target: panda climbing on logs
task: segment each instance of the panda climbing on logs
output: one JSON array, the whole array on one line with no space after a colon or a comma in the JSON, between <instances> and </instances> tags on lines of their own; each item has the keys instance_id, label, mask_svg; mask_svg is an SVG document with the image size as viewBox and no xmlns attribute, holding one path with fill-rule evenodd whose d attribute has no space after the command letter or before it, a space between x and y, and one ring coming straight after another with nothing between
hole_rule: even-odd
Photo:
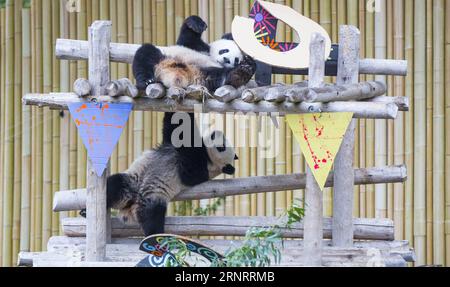
<instances>
[{"instance_id":1,"label":"panda climbing on logs","mask_svg":"<svg viewBox=\"0 0 450 287\"><path fill-rule=\"evenodd\" d=\"M163 233L166 213L168 203L178 194L191 186L183 183L183 173L190 173L186 169L192 168L191 163L184 161L173 145L169 144L163 144L159 148L145 152L142 156L135 161L126 172L110 176L107 181L107 207L118 209L124 221L129 222L138 222L143 230L146 236ZM234 162L238 157L221 131L213 131L209 137L203 139L207 147L208 163L200 172L205 173L208 179L212 179L223 173L233 175L235 171Z\"/></svg>"},{"instance_id":2,"label":"panda climbing on logs","mask_svg":"<svg viewBox=\"0 0 450 287\"><path fill-rule=\"evenodd\" d=\"M136 80L136 86L140 91L144 91L148 86L159 82L167 88L175 87L182 88L186 88L191 85L200 85L204 86L211 92L224 85L230 85L236 88L240 87L248 83L255 73L256 67L256 63L249 56L244 56L234 41L230 39L230 35L226 35L223 39L214 42L209 45L201 39L202 33L206 30L207 26L203 20L197 16L191 16L185 20L181 29L179 38L176 46L168 47L162 50L151 44L144 44L136 52L133 63L133 73Z\"/></svg>"}]
</instances>

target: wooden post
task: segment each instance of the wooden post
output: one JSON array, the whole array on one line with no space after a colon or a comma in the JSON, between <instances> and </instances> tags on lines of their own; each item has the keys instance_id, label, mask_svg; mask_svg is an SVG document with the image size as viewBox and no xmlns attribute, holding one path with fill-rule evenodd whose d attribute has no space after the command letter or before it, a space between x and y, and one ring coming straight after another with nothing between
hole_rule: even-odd
<instances>
[{"instance_id":1,"label":"wooden post","mask_svg":"<svg viewBox=\"0 0 450 287\"><path fill-rule=\"evenodd\" d=\"M87 198L87 228L86 261L104 261L106 254L106 245L108 238L108 214L106 206L106 180L109 173L109 167L105 171L101 177L98 177L89 159L88 161ZM110 58L109 49L111 38L111 22L107 21L95 21L89 29L89 79L92 89L92 96L99 96L105 93L105 86L110 80Z\"/></svg>"},{"instance_id":2,"label":"wooden post","mask_svg":"<svg viewBox=\"0 0 450 287\"><path fill-rule=\"evenodd\" d=\"M306 179L306 191L305 195L306 203L306 210L304 222L304 226L305 230L304 235L304 262L305 266L322 266L322 252L323 230L323 194L314 177L310 168L307 166ZM325 51L325 38L319 34L312 34L310 49L309 86L309 88L317 88L323 85L323 83L325 72L325 61L324 57Z\"/></svg>"},{"instance_id":3,"label":"wooden post","mask_svg":"<svg viewBox=\"0 0 450 287\"><path fill-rule=\"evenodd\" d=\"M353 244L353 200L354 178L353 168L354 158L354 148L355 120L352 121L345 135L339 152L336 157L334 169L334 178L333 217L332 240L334 246L339 247L351 247ZM355 26L340 26L340 45L338 65L337 85L357 83L359 78L360 32Z\"/></svg>"}]
</instances>

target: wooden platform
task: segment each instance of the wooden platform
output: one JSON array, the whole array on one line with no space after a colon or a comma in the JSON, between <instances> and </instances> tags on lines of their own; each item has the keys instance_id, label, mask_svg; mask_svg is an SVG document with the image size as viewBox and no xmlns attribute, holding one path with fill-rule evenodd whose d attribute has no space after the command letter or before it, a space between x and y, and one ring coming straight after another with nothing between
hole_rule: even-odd
<instances>
[{"instance_id":1,"label":"wooden platform","mask_svg":"<svg viewBox=\"0 0 450 287\"><path fill-rule=\"evenodd\" d=\"M106 247L106 262L85 262L86 238L86 218L67 218L61 220L64 236L51 237L47 246L47 252L36 253L20 252L18 266L52 267L132 267L145 257L146 253L139 251L139 244L142 239L142 232L137 225L127 224L116 218L112 218L112 242ZM331 247L331 240L323 240L323 266L350 267L378 266L397 267L404 267L409 262L414 262L416 256L407 241L394 241L394 225L391 219L354 219L354 231L355 245L350 248L343 248ZM235 236L235 240L201 240L219 252L226 252L228 248L237 247L243 243L238 239L243 237L248 229L253 226L258 227L268 226L276 223L278 219L274 217L168 217L166 221L166 228L167 232L193 237L204 236ZM281 262L278 266L303 266L303 223L296 223L291 229L282 230L282 235L285 239ZM331 218L325 218L323 230L324 238L331 238L332 222Z\"/></svg>"},{"instance_id":2,"label":"wooden platform","mask_svg":"<svg viewBox=\"0 0 450 287\"><path fill-rule=\"evenodd\" d=\"M47 247L48 251L40 253L19 253L18 266L49 267L133 267L148 254L139 251L138 246L141 238L127 239L114 239L112 243L107 245L106 258L106 262L84 262L86 242L85 238L60 236L61 237L52 237L49 241ZM324 240L323 262L323 266L346 267L364 267L374 266L397 267L406 267L408 262L414 262L415 258L414 252L406 241L355 241L354 248L339 248L331 247L331 240ZM293 266L303 266L303 240L289 240L284 242L284 249L282 252L282 259L280 264L275 266L282 266L286 267ZM208 245L220 252L224 252L232 246L239 246L242 242L238 240L202 240Z\"/></svg>"}]
</instances>

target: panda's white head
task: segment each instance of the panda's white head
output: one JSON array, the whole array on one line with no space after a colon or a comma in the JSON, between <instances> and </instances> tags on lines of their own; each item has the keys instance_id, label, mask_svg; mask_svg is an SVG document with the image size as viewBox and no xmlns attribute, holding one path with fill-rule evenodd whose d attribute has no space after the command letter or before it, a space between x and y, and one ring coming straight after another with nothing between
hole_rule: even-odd
<instances>
[{"instance_id":1,"label":"panda's white head","mask_svg":"<svg viewBox=\"0 0 450 287\"><path fill-rule=\"evenodd\" d=\"M239 47L233 40L225 39L221 39L210 44L210 55L212 58L223 66L229 68L233 68L237 66L243 59L243 54Z\"/></svg>"},{"instance_id":2,"label":"panda's white head","mask_svg":"<svg viewBox=\"0 0 450 287\"><path fill-rule=\"evenodd\" d=\"M221 131L214 131L207 136L203 138L204 143L207 149L208 156L210 160L208 164L209 178L212 179L223 173L225 174L232 175L235 173L235 169L234 164L238 158L233 147L230 144Z\"/></svg>"}]
</instances>

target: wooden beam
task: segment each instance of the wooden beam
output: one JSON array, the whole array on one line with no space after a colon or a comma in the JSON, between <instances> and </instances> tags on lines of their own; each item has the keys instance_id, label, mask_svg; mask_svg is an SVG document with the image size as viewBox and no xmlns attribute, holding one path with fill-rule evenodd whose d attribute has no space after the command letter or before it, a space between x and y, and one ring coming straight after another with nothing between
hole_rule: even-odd
<instances>
[{"instance_id":1,"label":"wooden beam","mask_svg":"<svg viewBox=\"0 0 450 287\"><path fill-rule=\"evenodd\" d=\"M139 98L133 99L129 97L117 97L101 96L96 98L97 102L110 103L133 103L134 110L147 111L171 112L175 111L193 112L199 110L206 113L218 113L220 114L240 112L246 114L253 113L257 114L280 113L280 115L291 114L323 112L354 112L354 118L387 119L395 119L398 113L398 109L395 97L390 101L386 99L384 102L342 102L320 103L304 103L298 104L285 102L277 104L264 101L257 104L247 103L239 99L235 100L230 103L224 103L214 99L209 99L202 103L196 100L188 99L178 102L167 98L161 99ZM68 103L89 102L93 99L91 97L81 98L73 93L52 93L48 94L28 94L24 96L22 102L26 105L33 105L41 107L50 107L51 109L66 110Z\"/></svg>"},{"instance_id":2,"label":"wooden beam","mask_svg":"<svg viewBox=\"0 0 450 287\"><path fill-rule=\"evenodd\" d=\"M405 76L407 73L407 61L401 60L375 59L361 59L359 65L359 74L375 74L392 75ZM57 39L55 52L58 59L69 60L86 60L88 56L88 45L87 41L64 39ZM141 45L120 43L110 43L110 60L114 62L132 63L136 52ZM276 74L296 74L307 75L309 71L304 69L300 70L282 69L274 67L270 72ZM164 51L165 47L158 47Z\"/></svg>"},{"instance_id":3,"label":"wooden beam","mask_svg":"<svg viewBox=\"0 0 450 287\"><path fill-rule=\"evenodd\" d=\"M213 180L194 187L183 192L176 197L173 201L197 200L238 195L304 189L306 185L306 174L293 174L291 175L281 175L265 176L234 179ZM398 183L405 182L407 178L407 170L405 166L393 166L389 167L377 168L358 169L354 170L355 176L355 185L386 183ZM86 189L78 189L80 190L61 191L54 194L53 211L55 212L79 210L84 209L86 205ZM332 187L334 178L333 171L329 176L325 186Z\"/></svg>"},{"instance_id":4,"label":"wooden beam","mask_svg":"<svg viewBox=\"0 0 450 287\"><path fill-rule=\"evenodd\" d=\"M333 226L333 245L337 247L351 247L353 244L353 220L352 222L353 202L354 174L353 170L354 158L354 149L355 131L356 121L352 120L343 139L340 150L335 158L334 173L333 216L334 223ZM341 85L348 84L358 83L359 79L358 66L359 68L360 42L360 32L355 26L340 26L340 46L338 64L338 69L337 84Z\"/></svg>"},{"instance_id":5,"label":"wooden beam","mask_svg":"<svg viewBox=\"0 0 450 287\"><path fill-rule=\"evenodd\" d=\"M244 236L250 227L265 227L280 223L279 217L211 217L213 216L199 217L167 217L165 229L167 233L176 234L186 236ZM392 220L386 219L353 219L354 229L354 239L361 240L394 240L394 225ZM112 218L112 237L126 237L143 236L143 233L138 224L129 223L125 223L118 218ZM86 219L82 218L66 218L62 220L62 227L64 235L71 237L84 237L86 234ZM295 223L291 229L282 229L282 236L286 238L303 238L304 232L304 227L303 223ZM323 230L324 238L330 239L332 235L332 218L324 218L323 223Z\"/></svg>"},{"instance_id":6,"label":"wooden beam","mask_svg":"<svg viewBox=\"0 0 450 287\"><path fill-rule=\"evenodd\" d=\"M305 214L304 225L305 230L304 243L304 266L322 266L323 215L323 193L316 180L309 166L306 166ZM308 88L313 89L322 87L325 74L325 60L323 56L325 53L325 38L319 34L313 34L311 38L310 51L310 58L308 84Z\"/></svg>"},{"instance_id":7,"label":"wooden beam","mask_svg":"<svg viewBox=\"0 0 450 287\"><path fill-rule=\"evenodd\" d=\"M87 226L86 230L87 236L87 244L86 261L103 261L106 253L106 245L108 237L107 223L106 192L106 180L109 173L109 164L102 176L98 176L90 160L88 160L87 191ZM109 21L95 21L89 29L89 80L92 90L92 95L97 96L104 94L106 84L110 81L109 58L109 47L111 39L111 29L112 23Z\"/></svg>"}]
</instances>

